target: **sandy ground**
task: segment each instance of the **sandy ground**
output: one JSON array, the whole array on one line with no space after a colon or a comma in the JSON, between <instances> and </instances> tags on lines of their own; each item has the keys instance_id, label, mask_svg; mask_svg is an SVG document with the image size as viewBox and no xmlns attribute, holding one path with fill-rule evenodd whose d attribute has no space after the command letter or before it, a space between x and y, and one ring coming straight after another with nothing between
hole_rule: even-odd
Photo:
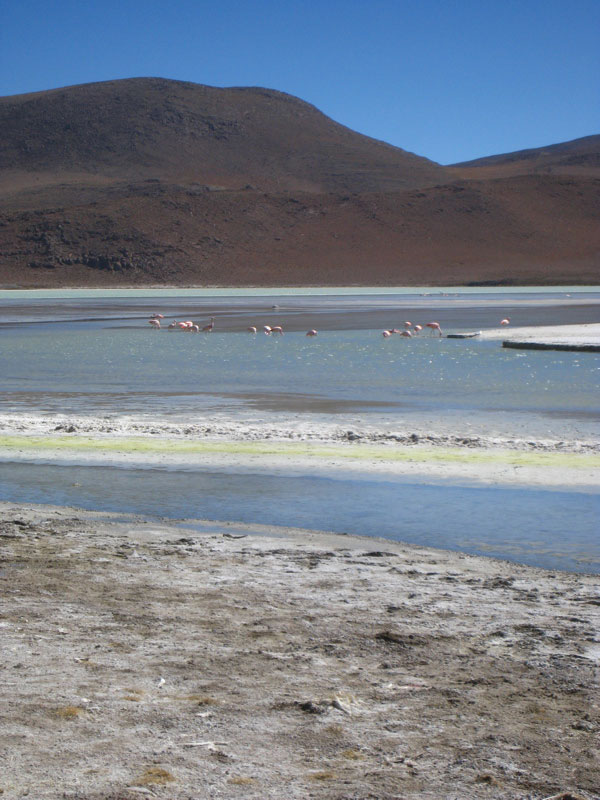
<instances>
[{"instance_id":1,"label":"sandy ground","mask_svg":"<svg viewBox=\"0 0 600 800\"><path fill-rule=\"evenodd\" d=\"M596 576L558 573L381 540L268 528L253 536L241 525L207 523L195 529L74 510L1 504L0 509L0 571L3 690L0 705L0 792L3 798L126 800L133 798L323 798L341 800L408 798L546 798L555 796L600 797L598 664L600 660L600 600Z\"/></svg>"}]
</instances>

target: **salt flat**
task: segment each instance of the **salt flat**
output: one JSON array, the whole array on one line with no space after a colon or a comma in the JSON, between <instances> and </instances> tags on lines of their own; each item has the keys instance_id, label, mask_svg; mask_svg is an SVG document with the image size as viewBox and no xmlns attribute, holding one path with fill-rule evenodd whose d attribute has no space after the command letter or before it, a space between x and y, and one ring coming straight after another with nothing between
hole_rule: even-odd
<instances>
[{"instance_id":1,"label":"salt flat","mask_svg":"<svg viewBox=\"0 0 600 800\"><path fill-rule=\"evenodd\" d=\"M490 340L500 339L513 342L520 342L537 343L549 345L556 344L579 346L600 346L600 323L591 323L589 324L542 326L520 327L512 328L508 327L492 329L483 331L479 334L479 338Z\"/></svg>"}]
</instances>

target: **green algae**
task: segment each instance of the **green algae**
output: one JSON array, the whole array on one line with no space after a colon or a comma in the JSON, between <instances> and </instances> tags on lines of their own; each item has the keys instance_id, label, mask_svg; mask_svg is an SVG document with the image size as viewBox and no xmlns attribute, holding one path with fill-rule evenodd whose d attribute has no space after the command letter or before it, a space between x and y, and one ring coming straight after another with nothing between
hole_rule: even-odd
<instances>
[{"instance_id":1,"label":"green algae","mask_svg":"<svg viewBox=\"0 0 600 800\"><path fill-rule=\"evenodd\" d=\"M380 463L408 462L417 463L435 462L473 464L493 464L530 467L551 467L591 469L600 467L600 454L553 451L519 451L500 449L388 444L290 442L284 441L188 441L177 439L142 437L109 437L58 435L46 436L0 435L0 449L7 451L22 451L42 453L90 452L135 455L223 455L292 457L345 460L359 462L370 461Z\"/></svg>"}]
</instances>

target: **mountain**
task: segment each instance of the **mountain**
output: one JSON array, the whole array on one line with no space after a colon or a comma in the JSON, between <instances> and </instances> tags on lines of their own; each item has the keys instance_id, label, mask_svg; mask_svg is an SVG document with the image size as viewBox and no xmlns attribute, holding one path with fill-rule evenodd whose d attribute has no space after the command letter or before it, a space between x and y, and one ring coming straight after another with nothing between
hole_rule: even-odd
<instances>
[{"instance_id":1,"label":"mountain","mask_svg":"<svg viewBox=\"0 0 600 800\"><path fill-rule=\"evenodd\" d=\"M600 136L446 167L347 129L296 97L263 88L219 88L152 78L140 78L70 87L0 99L0 286L280 285L392 285L490 283L597 283L600 248L600 180L597 172Z\"/></svg>"},{"instance_id":2,"label":"mountain","mask_svg":"<svg viewBox=\"0 0 600 800\"><path fill-rule=\"evenodd\" d=\"M471 177L476 173L482 177L503 177L528 174L578 175L600 177L600 135L595 135L533 149L527 149L506 154L501 154L452 165L462 176Z\"/></svg>"},{"instance_id":3,"label":"mountain","mask_svg":"<svg viewBox=\"0 0 600 800\"><path fill-rule=\"evenodd\" d=\"M356 192L397 190L435 183L445 178L445 170L433 162L359 134L329 119L314 107L288 94L259 88L218 88L161 79L134 79L84 85L0 99L0 128L3 132L0 153L0 171L8 171L18 186L34 173L41 176L41 182L53 184L70 179L125 180L157 179L168 181L214 185L229 189L240 189L248 185L262 191Z\"/></svg>"}]
</instances>

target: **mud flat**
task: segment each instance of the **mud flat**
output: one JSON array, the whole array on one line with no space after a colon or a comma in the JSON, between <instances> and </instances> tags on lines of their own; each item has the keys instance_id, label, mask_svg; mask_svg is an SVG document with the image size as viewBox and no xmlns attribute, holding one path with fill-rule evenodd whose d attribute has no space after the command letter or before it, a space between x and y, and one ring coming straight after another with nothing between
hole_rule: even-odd
<instances>
[{"instance_id":1,"label":"mud flat","mask_svg":"<svg viewBox=\"0 0 600 800\"><path fill-rule=\"evenodd\" d=\"M183 798L379 798L502 798L597 797L600 792L598 674L600 655L600 596L595 576L553 572L378 539L223 523L177 524L70 509L0 504L0 575L3 678L0 711L1 797L68 798L72 800L126 800L143 797Z\"/></svg>"}]
</instances>

